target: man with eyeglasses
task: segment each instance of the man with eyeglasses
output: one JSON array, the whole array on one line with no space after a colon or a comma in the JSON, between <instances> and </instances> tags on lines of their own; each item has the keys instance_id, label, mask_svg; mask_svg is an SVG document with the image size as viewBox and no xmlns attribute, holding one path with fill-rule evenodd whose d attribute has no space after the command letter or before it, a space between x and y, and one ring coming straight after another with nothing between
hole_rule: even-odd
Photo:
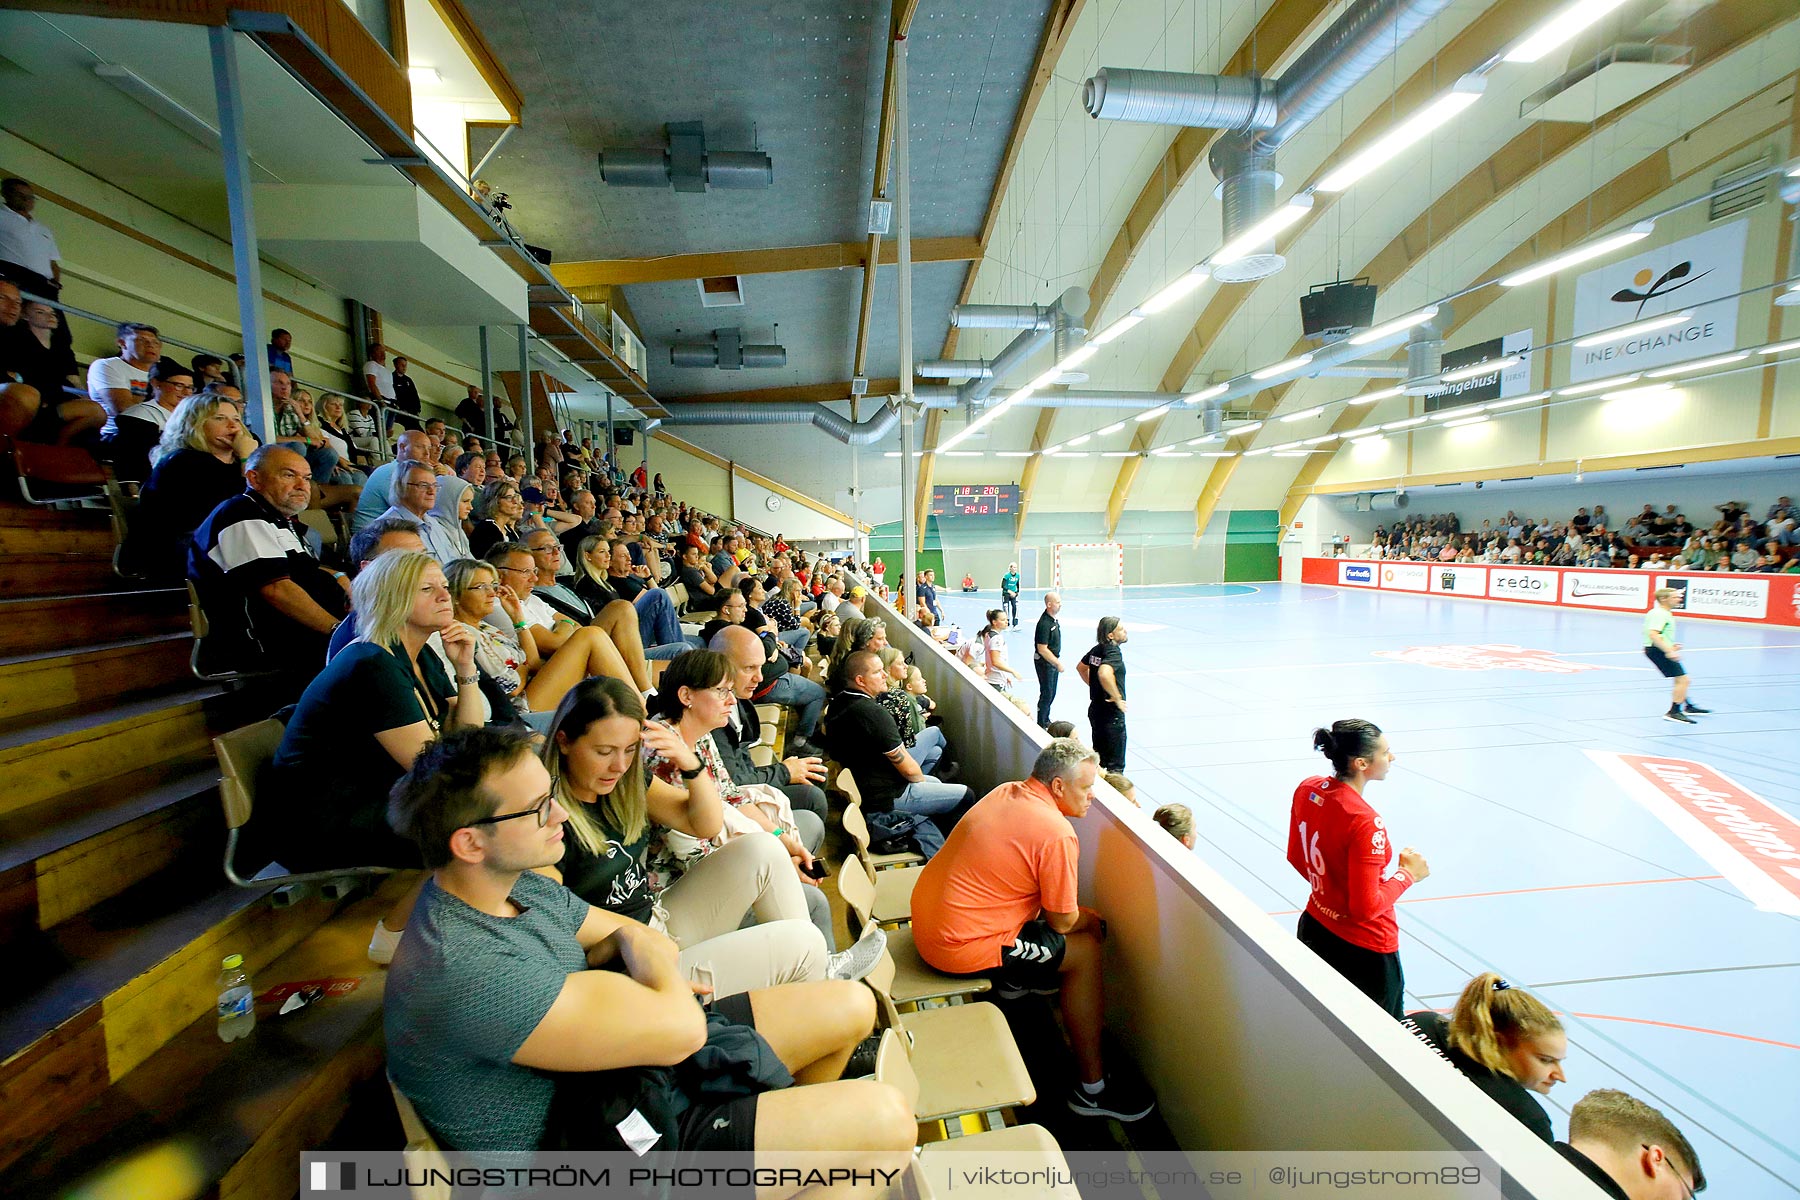
<instances>
[{"instance_id":1,"label":"man with eyeglasses","mask_svg":"<svg viewBox=\"0 0 1800 1200\"><path fill-rule=\"evenodd\" d=\"M1555 1143L1555 1149L1604 1195L1621 1200L1690 1200L1706 1188L1706 1180L1690 1141L1659 1110L1626 1093L1610 1089L1596 1089L1576 1103L1569 1114L1569 1141Z\"/></svg>"},{"instance_id":2,"label":"man with eyeglasses","mask_svg":"<svg viewBox=\"0 0 1800 1200\"><path fill-rule=\"evenodd\" d=\"M158 329L147 324L128 322L117 325L116 338L120 353L114 357L96 359L90 364L87 381L90 398L105 410L107 417L101 437L109 437L115 432L117 415L150 397L148 370L161 358L162 346Z\"/></svg>"},{"instance_id":3,"label":"man with eyeglasses","mask_svg":"<svg viewBox=\"0 0 1800 1200\"><path fill-rule=\"evenodd\" d=\"M389 1072L446 1148L478 1154L548 1149L651 1152L688 1157L707 1150L754 1153L758 1171L802 1165L776 1157L781 1148L806 1147L810 1166L825 1152L832 1167L880 1173L890 1183L907 1167L917 1127L901 1093L875 1080L841 1078L851 1052L875 1025L873 995L859 984L836 979L790 984L724 997L703 1008L709 989L684 977L673 940L643 924L590 905L537 870L562 861L567 816L528 737L500 729L454 731L426 749L394 790L389 824L416 842L430 872L388 973L384 1018ZM720 1057L738 1066L735 1088L712 1090ZM798 1170L790 1183L758 1190L774 1200L801 1189Z\"/></svg>"},{"instance_id":4,"label":"man with eyeglasses","mask_svg":"<svg viewBox=\"0 0 1800 1200\"><path fill-rule=\"evenodd\" d=\"M323 667L331 634L348 611L349 580L343 573L323 567L309 549L298 516L311 499L311 472L304 458L287 447L268 444L252 454L245 466L246 491L221 503L195 531L189 555L188 577L194 582L211 625L206 649L220 656L220 666L242 669L272 669L280 674L279 693L297 695Z\"/></svg>"},{"instance_id":5,"label":"man with eyeglasses","mask_svg":"<svg viewBox=\"0 0 1800 1200\"><path fill-rule=\"evenodd\" d=\"M390 498L393 476L401 462L428 462L430 443L428 436L420 430L403 430L394 437L394 459L375 468L363 486L357 505L351 517L351 530L354 535L383 515L392 503Z\"/></svg>"},{"instance_id":6,"label":"man with eyeglasses","mask_svg":"<svg viewBox=\"0 0 1800 1200\"><path fill-rule=\"evenodd\" d=\"M163 428L175 410L194 390L194 379L190 368L168 358L160 358L148 371L151 398L128 408L119 415L112 435L102 440L102 455L111 463L115 477L121 481L141 482L150 478L149 454L159 441Z\"/></svg>"},{"instance_id":7,"label":"man with eyeglasses","mask_svg":"<svg viewBox=\"0 0 1800 1200\"><path fill-rule=\"evenodd\" d=\"M473 557L466 538L459 526L453 529L433 512L441 484L433 470L425 464L402 459L390 477L390 506L377 520L396 518L419 524L426 550L444 567L459 559Z\"/></svg>"}]
</instances>

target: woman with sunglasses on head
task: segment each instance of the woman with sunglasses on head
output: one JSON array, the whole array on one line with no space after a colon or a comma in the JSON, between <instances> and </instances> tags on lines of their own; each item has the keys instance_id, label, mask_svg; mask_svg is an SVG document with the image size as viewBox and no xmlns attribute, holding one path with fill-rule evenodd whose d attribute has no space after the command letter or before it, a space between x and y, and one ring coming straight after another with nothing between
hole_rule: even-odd
<instances>
[{"instance_id":1,"label":"woman with sunglasses on head","mask_svg":"<svg viewBox=\"0 0 1800 1200\"><path fill-rule=\"evenodd\" d=\"M496 544L522 540L524 531L521 526L525 511L520 484L504 477L486 483L476 512L479 519L467 539L473 556L485 557Z\"/></svg>"},{"instance_id":2,"label":"woman with sunglasses on head","mask_svg":"<svg viewBox=\"0 0 1800 1200\"><path fill-rule=\"evenodd\" d=\"M1569 1048L1560 1018L1539 999L1490 971L1477 976L1466 985L1449 1017L1430 1009L1407 1014L1402 1024L1546 1143L1555 1141L1550 1118L1532 1093L1547 1095L1556 1084L1567 1081L1562 1069Z\"/></svg>"},{"instance_id":3,"label":"woman with sunglasses on head","mask_svg":"<svg viewBox=\"0 0 1800 1200\"><path fill-rule=\"evenodd\" d=\"M1310 883L1310 895L1298 924L1298 939L1396 1019L1401 1020L1404 984L1394 907L1401 894L1430 874L1425 857L1410 846L1396 852L1383 821L1363 797L1367 784L1385 779L1395 758L1382 731L1367 720L1345 719L1314 731L1313 745L1332 762L1334 775L1306 778L1293 792L1287 860Z\"/></svg>"},{"instance_id":4,"label":"woman with sunglasses on head","mask_svg":"<svg viewBox=\"0 0 1800 1200\"><path fill-rule=\"evenodd\" d=\"M642 698L627 684L604 677L584 680L570 691L556 711L543 754L559 802L569 815L564 855L554 872L566 886L590 903L667 933L681 948L682 972L696 982L710 983L715 998L782 983L825 979L829 966L827 945L806 916L806 905L782 847L771 838L741 839L698 858L679 877L657 867L657 850L670 834L707 842L724 828L724 806L709 772L672 726L646 721ZM644 757L673 765L673 782L654 776ZM752 911L758 924L740 930L745 911Z\"/></svg>"},{"instance_id":5,"label":"woman with sunglasses on head","mask_svg":"<svg viewBox=\"0 0 1800 1200\"><path fill-rule=\"evenodd\" d=\"M358 639L335 656L305 690L288 722L264 781L257 819L271 835L265 843L271 855L290 871L304 872L356 866L419 867L418 849L391 831L385 817L389 792L425 746L447 728L483 725L487 715L475 663L475 637L456 621L451 595L439 564L423 550L395 550L379 556L358 575L352 586L352 605L357 618ZM387 962L411 911L416 888L378 926L369 952L376 962ZM436 632L452 666L452 678L425 644Z\"/></svg>"}]
</instances>

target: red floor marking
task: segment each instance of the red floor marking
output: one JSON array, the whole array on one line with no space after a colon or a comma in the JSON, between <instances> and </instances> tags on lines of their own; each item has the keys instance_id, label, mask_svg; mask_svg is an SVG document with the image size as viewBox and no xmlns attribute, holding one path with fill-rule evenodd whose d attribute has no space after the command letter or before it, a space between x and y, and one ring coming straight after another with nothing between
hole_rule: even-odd
<instances>
[{"instance_id":1,"label":"red floor marking","mask_svg":"<svg viewBox=\"0 0 1800 1200\"><path fill-rule=\"evenodd\" d=\"M1613 1015L1576 1012L1571 1011L1564 1015L1582 1018L1624 1022L1713 1035L1800 1051L1800 1044L1707 1028L1675 1023Z\"/></svg>"},{"instance_id":2,"label":"red floor marking","mask_svg":"<svg viewBox=\"0 0 1800 1200\"><path fill-rule=\"evenodd\" d=\"M1544 892L1679 882L1706 881L1724 879L1722 875L1709 875L1558 885L1416 898L1399 900L1398 904L1414 904L1470 898L1482 898ZM1270 911L1268 916L1297 915L1302 909Z\"/></svg>"}]
</instances>

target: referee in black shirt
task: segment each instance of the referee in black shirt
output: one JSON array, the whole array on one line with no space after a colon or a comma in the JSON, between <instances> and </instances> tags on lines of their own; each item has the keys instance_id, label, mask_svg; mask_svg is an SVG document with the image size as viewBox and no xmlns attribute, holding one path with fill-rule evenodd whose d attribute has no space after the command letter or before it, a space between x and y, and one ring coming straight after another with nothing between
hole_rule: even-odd
<instances>
[{"instance_id":1,"label":"referee in black shirt","mask_svg":"<svg viewBox=\"0 0 1800 1200\"><path fill-rule=\"evenodd\" d=\"M1054 592L1048 592L1044 599L1044 610L1036 623L1033 661L1039 686L1037 717L1040 728L1048 728L1052 704L1056 695L1060 675L1066 668L1060 659L1062 630L1057 615L1062 607L1060 596Z\"/></svg>"},{"instance_id":2,"label":"referee in black shirt","mask_svg":"<svg viewBox=\"0 0 1800 1200\"><path fill-rule=\"evenodd\" d=\"M1085 654L1077 666L1077 673L1090 690L1088 711L1094 747L1105 771L1125 771L1127 705L1125 689L1126 669L1120 648L1129 638L1120 616L1105 616L1097 624L1097 644Z\"/></svg>"}]
</instances>

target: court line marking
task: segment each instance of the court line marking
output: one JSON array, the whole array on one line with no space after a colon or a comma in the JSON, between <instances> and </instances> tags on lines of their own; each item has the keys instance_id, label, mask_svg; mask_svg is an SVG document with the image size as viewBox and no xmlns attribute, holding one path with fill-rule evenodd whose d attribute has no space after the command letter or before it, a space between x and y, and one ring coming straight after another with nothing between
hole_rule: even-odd
<instances>
[{"instance_id":1,"label":"court line marking","mask_svg":"<svg viewBox=\"0 0 1800 1200\"><path fill-rule=\"evenodd\" d=\"M1800 1051L1800 1044L1759 1037L1753 1035L1670 1022L1608 1014L1588 1013L1566 1010L1564 1015L1586 1019L1612 1021L1706 1034Z\"/></svg>"},{"instance_id":2,"label":"court line marking","mask_svg":"<svg viewBox=\"0 0 1800 1200\"><path fill-rule=\"evenodd\" d=\"M1679 882L1700 882L1724 879L1722 874L1695 876L1678 876L1648 879L1553 885L1449 895L1421 897L1414 899L1401 898L1396 904L1420 904L1472 898L1484 898L1547 892ZM1297 915L1302 909L1270 911L1269 916Z\"/></svg>"},{"instance_id":3,"label":"court line marking","mask_svg":"<svg viewBox=\"0 0 1800 1200\"><path fill-rule=\"evenodd\" d=\"M1647 979L1678 978L1686 976L1770 969L1791 969L1800 966L1800 962L1749 964L1739 966L1696 968L1577 979L1533 982L1521 985L1529 989L1584 985L1596 983L1625 982ZM1442 999L1458 996L1460 992L1421 994L1422 999Z\"/></svg>"},{"instance_id":4,"label":"court line marking","mask_svg":"<svg viewBox=\"0 0 1800 1200\"><path fill-rule=\"evenodd\" d=\"M1347 667L1416 665L1393 659L1374 659L1371 651L1371 658L1339 662L1283 664L1271 663L1219 668L1198 668L1170 671L1151 671L1145 672L1161 678L1279 670L1304 670L1313 671ZM1682 654L1792 649L1800 649L1798 644L1790 644L1713 647L1683 646ZM1606 656L1642 656L1642 649L1583 652L1556 652L1560 658L1575 658ZM1618 670L1651 671L1650 667L1626 667Z\"/></svg>"}]
</instances>

